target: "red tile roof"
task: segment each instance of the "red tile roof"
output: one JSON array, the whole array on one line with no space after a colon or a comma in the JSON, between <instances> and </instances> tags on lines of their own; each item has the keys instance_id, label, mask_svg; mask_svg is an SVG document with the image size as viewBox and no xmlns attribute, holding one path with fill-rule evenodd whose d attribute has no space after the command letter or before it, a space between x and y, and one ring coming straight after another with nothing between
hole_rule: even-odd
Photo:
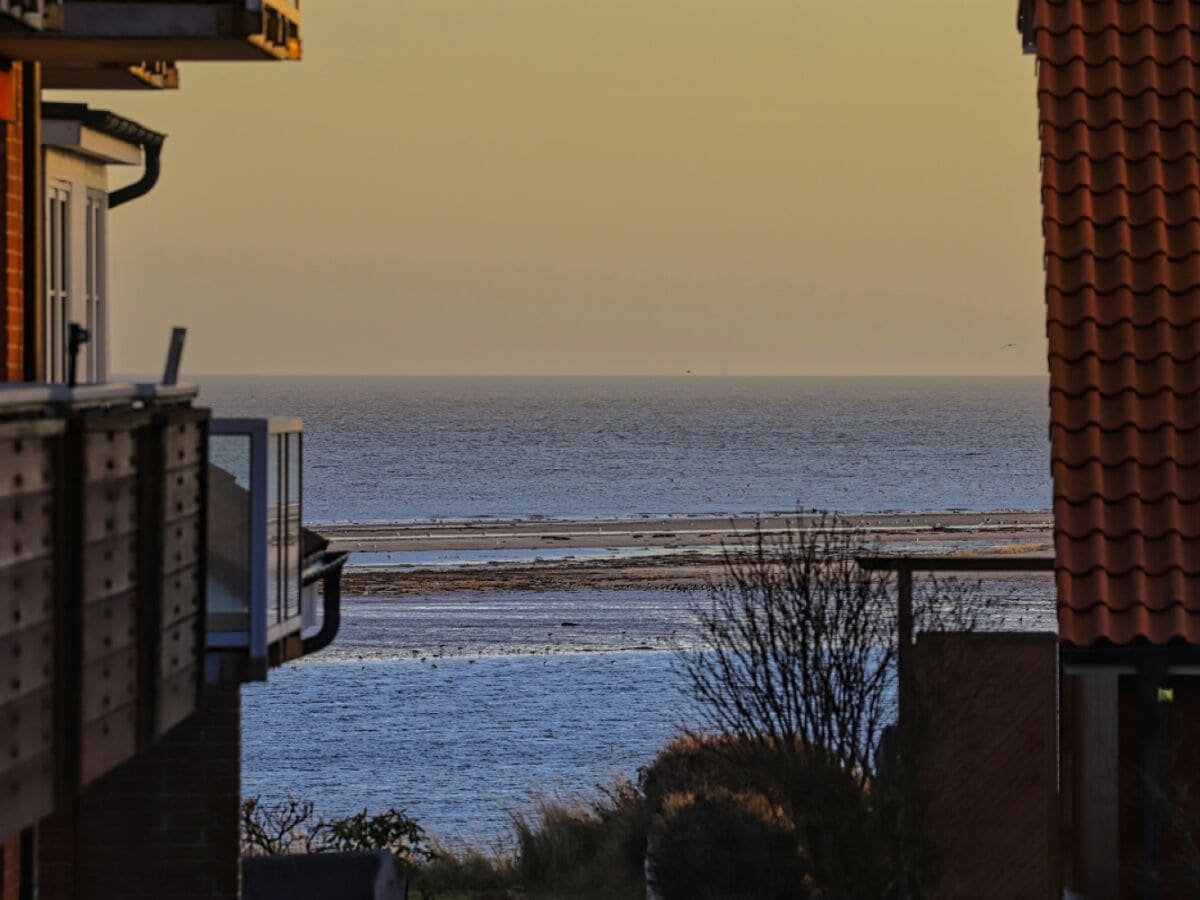
<instances>
[{"instance_id":1,"label":"red tile roof","mask_svg":"<svg viewBox=\"0 0 1200 900\"><path fill-rule=\"evenodd\" d=\"M1060 637L1074 645L1187 642L1200 644L1200 3L1189 0L1034 0L1031 20L1026 0L1023 24L1036 49L1042 153L1047 312L1051 382L1051 440Z\"/></svg>"}]
</instances>

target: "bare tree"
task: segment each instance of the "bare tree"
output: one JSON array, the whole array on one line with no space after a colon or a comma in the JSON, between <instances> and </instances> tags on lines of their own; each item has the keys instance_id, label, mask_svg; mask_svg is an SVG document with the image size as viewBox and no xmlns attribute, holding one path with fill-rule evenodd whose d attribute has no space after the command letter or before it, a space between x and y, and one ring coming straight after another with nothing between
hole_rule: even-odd
<instances>
[{"instance_id":1,"label":"bare tree","mask_svg":"<svg viewBox=\"0 0 1200 900\"><path fill-rule=\"evenodd\" d=\"M834 517L821 515L810 522L789 521L783 530L772 534L757 526L745 545L724 548L724 578L710 585L708 605L695 609L701 635L698 648L681 656L681 666L708 729L836 766L863 788L874 782L876 750L885 727L895 719L897 642L894 604L889 603L887 573L864 570L856 562L866 549L863 533Z\"/></svg>"},{"instance_id":2,"label":"bare tree","mask_svg":"<svg viewBox=\"0 0 1200 900\"><path fill-rule=\"evenodd\" d=\"M915 764L929 735L947 724L947 710L964 709L970 700L949 673L962 672L961 660L923 659L919 690L906 689L905 728L897 733L899 635L889 573L859 567L858 559L876 550L864 532L833 515L788 520L784 528L769 532L758 525L742 544L725 547L724 577L711 583L707 603L694 609L700 632L698 647L680 654L680 666L701 717L702 731L734 738L709 744L759 772L764 793L788 808L806 853L827 896L872 898L917 896L928 868L928 845L922 834L922 805L930 795L929 780ZM914 614L919 631L972 631L979 598L977 586L929 579L916 596Z\"/></svg>"}]
</instances>

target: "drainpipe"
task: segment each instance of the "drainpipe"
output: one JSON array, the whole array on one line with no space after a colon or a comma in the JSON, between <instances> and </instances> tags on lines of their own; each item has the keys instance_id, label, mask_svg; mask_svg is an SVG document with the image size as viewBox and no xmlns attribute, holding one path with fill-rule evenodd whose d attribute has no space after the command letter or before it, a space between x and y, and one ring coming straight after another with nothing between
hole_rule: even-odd
<instances>
[{"instance_id":1,"label":"drainpipe","mask_svg":"<svg viewBox=\"0 0 1200 900\"><path fill-rule=\"evenodd\" d=\"M112 192L108 196L108 208L112 209L143 196L151 191L159 179L161 168L161 155L162 145L165 135L156 135L157 140L148 141L142 144L144 156L144 165L142 177L136 182Z\"/></svg>"},{"instance_id":2,"label":"drainpipe","mask_svg":"<svg viewBox=\"0 0 1200 900\"><path fill-rule=\"evenodd\" d=\"M129 144L137 145L142 149L144 165L142 176L138 181L109 194L108 208L114 208L149 193L158 181L161 168L161 150L167 135L148 128L134 121L105 110L92 109L85 104L52 102L40 102L41 117L52 119L69 119L77 121L86 127Z\"/></svg>"},{"instance_id":3,"label":"drainpipe","mask_svg":"<svg viewBox=\"0 0 1200 900\"><path fill-rule=\"evenodd\" d=\"M332 552L326 551L320 562L310 567L304 572L302 582L304 586L309 586L319 580L323 581L323 617L320 630L315 634L302 640L302 656L318 652L332 643L338 632L340 625L340 581L343 567L350 555L345 552Z\"/></svg>"}]
</instances>

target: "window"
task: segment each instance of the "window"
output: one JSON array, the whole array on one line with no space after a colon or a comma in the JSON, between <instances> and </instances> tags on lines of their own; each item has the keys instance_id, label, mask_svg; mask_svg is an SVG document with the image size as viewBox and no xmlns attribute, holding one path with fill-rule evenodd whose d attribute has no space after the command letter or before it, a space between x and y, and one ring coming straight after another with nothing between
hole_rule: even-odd
<instances>
[{"instance_id":1,"label":"window","mask_svg":"<svg viewBox=\"0 0 1200 900\"><path fill-rule=\"evenodd\" d=\"M87 193L86 221L85 226L86 258L85 296L86 312L86 326L90 339L86 345L86 376L88 381L95 383L107 380L107 340L106 275L106 229L107 195L101 191L89 189Z\"/></svg>"},{"instance_id":2,"label":"window","mask_svg":"<svg viewBox=\"0 0 1200 900\"><path fill-rule=\"evenodd\" d=\"M87 339L75 350L75 376L77 384L104 383L109 376L109 340L107 242L107 217L108 205L106 164L84 154L49 145L44 152L46 194L44 222L45 306L41 324L43 331L44 376L47 381L62 383L68 380L72 364L70 342L71 324L76 324L87 332Z\"/></svg>"},{"instance_id":3,"label":"window","mask_svg":"<svg viewBox=\"0 0 1200 900\"><path fill-rule=\"evenodd\" d=\"M51 182L47 188L46 236L46 278L47 304L45 324L47 381L64 382L67 378L67 339L71 300L70 240L71 202L70 184L66 182Z\"/></svg>"}]
</instances>

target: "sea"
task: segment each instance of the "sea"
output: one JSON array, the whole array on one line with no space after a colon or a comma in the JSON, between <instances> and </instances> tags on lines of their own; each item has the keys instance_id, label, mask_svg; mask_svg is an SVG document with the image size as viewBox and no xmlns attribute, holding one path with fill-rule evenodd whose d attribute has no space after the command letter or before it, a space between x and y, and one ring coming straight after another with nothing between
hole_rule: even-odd
<instances>
[{"instance_id":1,"label":"sea","mask_svg":"<svg viewBox=\"0 0 1200 900\"><path fill-rule=\"evenodd\" d=\"M289 415L304 419L304 516L309 525L524 518L569 519L781 512L815 508L844 512L1046 510L1050 507L1045 377L313 377L221 376L201 378L201 399L219 416ZM583 799L619 777L633 778L673 734L702 720L677 670L677 649L686 644L695 597L680 592L644 590L413 596L402 599L345 598L343 632L330 650L272 672L269 681L244 688L243 794L271 802L290 797L312 800L322 816L404 808L444 842L503 847L514 814L527 813L541 798Z\"/></svg>"}]
</instances>

